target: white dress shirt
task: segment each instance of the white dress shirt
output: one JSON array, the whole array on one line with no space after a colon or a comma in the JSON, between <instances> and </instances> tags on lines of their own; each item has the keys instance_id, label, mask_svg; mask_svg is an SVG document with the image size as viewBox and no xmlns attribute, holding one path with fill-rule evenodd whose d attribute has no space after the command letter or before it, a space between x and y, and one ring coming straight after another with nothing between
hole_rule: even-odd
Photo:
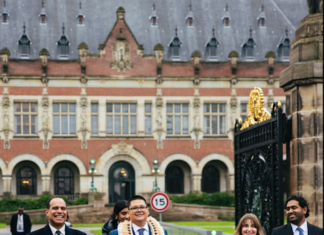
<instances>
[{"instance_id":1,"label":"white dress shirt","mask_svg":"<svg viewBox=\"0 0 324 235\"><path fill-rule=\"evenodd\" d=\"M305 235L308 235L307 225L307 221L305 219L305 222L299 227L303 230L303 234ZM298 230L297 231L298 226L294 224L291 223L293 234L294 235L298 235L300 234Z\"/></svg>"},{"instance_id":2,"label":"white dress shirt","mask_svg":"<svg viewBox=\"0 0 324 235\"><path fill-rule=\"evenodd\" d=\"M64 223L63 227L59 228L61 229L57 229L52 226L51 225L50 223L49 226L51 230L53 235L57 235L56 232L58 230L61 232L61 235L65 235L65 225Z\"/></svg>"},{"instance_id":3,"label":"white dress shirt","mask_svg":"<svg viewBox=\"0 0 324 235\"><path fill-rule=\"evenodd\" d=\"M17 232L24 232L24 227L23 218L23 214L19 215L21 214L18 214L17 221Z\"/></svg>"},{"instance_id":4,"label":"white dress shirt","mask_svg":"<svg viewBox=\"0 0 324 235\"><path fill-rule=\"evenodd\" d=\"M138 230L142 228L138 226L133 223L132 222L132 226L135 233L134 235L140 235ZM143 228L145 229L144 231L144 235L149 235L149 228L147 222Z\"/></svg>"}]
</instances>

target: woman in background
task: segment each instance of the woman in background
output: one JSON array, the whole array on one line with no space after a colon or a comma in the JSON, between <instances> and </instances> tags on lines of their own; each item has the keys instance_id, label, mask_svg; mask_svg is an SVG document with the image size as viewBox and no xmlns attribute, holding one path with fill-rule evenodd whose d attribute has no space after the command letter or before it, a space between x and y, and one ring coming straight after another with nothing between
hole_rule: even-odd
<instances>
[{"instance_id":1,"label":"woman in background","mask_svg":"<svg viewBox=\"0 0 324 235\"><path fill-rule=\"evenodd\" d=\"M114 207L114 210L110 220L105 223L102 228L102 235L107 235L111 232L110 231L117 229L119 223L126 221L124 220L129 220L128 208L128 204L127 201L123 200L119 201L117 201Z\"/></svg>"},{"instance_id":2,"label":"woman in background","mask_svg":"<svg viewBox=\"0 0 324 235\"><path fill-rule=\"evenodd\" d=\"M254 214L245 214L240 220L238 224L235 232L234 235L264 235L262 228L258 219Z\"/></svg>"}]
</instances>

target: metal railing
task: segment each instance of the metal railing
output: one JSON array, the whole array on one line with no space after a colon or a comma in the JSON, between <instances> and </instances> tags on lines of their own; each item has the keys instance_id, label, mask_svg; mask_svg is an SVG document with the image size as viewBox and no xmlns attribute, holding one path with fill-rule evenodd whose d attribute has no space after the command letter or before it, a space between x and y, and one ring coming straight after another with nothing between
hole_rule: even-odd
<instances>
[{"instance_id":1,"label":"metal railing","mask_svg":"<svg viewBox=\"0 0 324 235\"><path fill-rule=\"evenodd\" d=\"M200 229L202 228L196 228L188 226L181 226L163 222L160 222L160 223L164 229L166 229L168 233L168 235L211 235L211 234L213 235L210 230ZM222 231L217 231L217 235L221 235L223 234Z\"/></svg>"}]
</instances>

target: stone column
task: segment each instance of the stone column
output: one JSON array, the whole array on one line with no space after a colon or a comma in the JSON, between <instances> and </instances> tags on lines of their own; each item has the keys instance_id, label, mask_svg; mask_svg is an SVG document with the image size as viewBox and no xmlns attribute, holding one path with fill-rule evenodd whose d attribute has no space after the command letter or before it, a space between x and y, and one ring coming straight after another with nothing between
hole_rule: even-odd
<instances>
[{"instance_id":1,"label":"stone column","mask_svg":"<svg viewBox=\"0 0 324 235\"><path fill-rule=\"evenodd\" d=\"M202 176L200 175L193 175L192 178L192 187L191 191L194 192L201 192L201 180Z\"/></svg>"},{"instance_id":2,"label":"stone column","mask_svg":"<svg viewBox=\"0 0 324 235\"><path fill-rule=\"evenodd\" d=\"M2 177L3 179L3 192L11 192L11 183L12 177L10 176L4 176Z\"/></svg>"},{"instance_id":3,"label":"stone column","mask_svg":"<svg viewBox=\"0 0 324 235\"><path fill-rule=\"evenodd\" d=\"M42 176L42 189L43 193L49 193L50 191L50 181L51 177L49 176Z\"/></svg>"},{"instance_id":4,"label":"stone column","mask_svg":"<svg viewBox=\"0 0 324 235\"><path fill-rule=\"evenodd\" d=\"M303 196L309 202L310 210L310 216L306 219L311 223L323 227L323 141L323 40L323 12L307 15L301 22L300 28L296 30L295 39L291 44L290 61L290 66L280 74L280 86L286 91L286 113L292 117L292 138L288 146L287 156L289 177L290 179L288 196L294 194Z\"/></svg>"}]
</instances>

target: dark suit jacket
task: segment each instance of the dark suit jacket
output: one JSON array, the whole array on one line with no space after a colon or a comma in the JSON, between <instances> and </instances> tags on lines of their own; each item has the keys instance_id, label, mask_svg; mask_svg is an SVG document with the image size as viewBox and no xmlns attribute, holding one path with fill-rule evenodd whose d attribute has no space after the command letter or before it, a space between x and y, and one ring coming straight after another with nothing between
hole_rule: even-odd
<instances>
[{"instance_id":1,"label":"dark suit jacket","mask_svg":"<svg viewBox=\"0 0 324 235\"><path fill-rule=\"evenodd\" d=\"M28 234L26 235L52 235L52 232L49 226L49 224L48 223L45 227L35 231ZM66 226L65 227L65 231L66 235L85 235L87 234L78 230L72 229Z\"/></svg>"},{"instance_id":2,"label":"dark suit jacket","mask_svg":"<svg viewBox=\"0 0 324 235\"><path fill-rule=\"evenodd\" d=\"M293 233L292 228L290 223L288 223L284 225L273 229L272 234L273 235L293 235ZM320 228L307 222L308 234L309 235L323 235L323 228Z\"/></svg>"},{"instance_id":3,"label":"dark suit jacket","mask_svg":"<svg viewBox=\"0 0 324 235\"><path fill-rule=\"evenodd\" d=\"M112 231L108 234L111 235L118 235L118 229L116 229ZM150 226L148 226L149 228L149 235L152 235L151 231ZM167 235L169 234L167 232L164 228L163 231L164 229L164 234ZM135 233L133 229L131 230L133 230L133 234L135 235Z\"/></svg>"},{"instance_id":4,"label":"dark suit jacket","mask_svg":"<svg viewBox=\"0 0 324 235\"><path fill-rule=\"evenodd\" d=\"M23 225L25 234L29 233L31 230L31 222L30 218L28 214L23 213ZM18 217L18 213L17 213L13 215L10 222L10 230L13 235L17 233L17 227Z\"/></svg>"}]
</instances>

